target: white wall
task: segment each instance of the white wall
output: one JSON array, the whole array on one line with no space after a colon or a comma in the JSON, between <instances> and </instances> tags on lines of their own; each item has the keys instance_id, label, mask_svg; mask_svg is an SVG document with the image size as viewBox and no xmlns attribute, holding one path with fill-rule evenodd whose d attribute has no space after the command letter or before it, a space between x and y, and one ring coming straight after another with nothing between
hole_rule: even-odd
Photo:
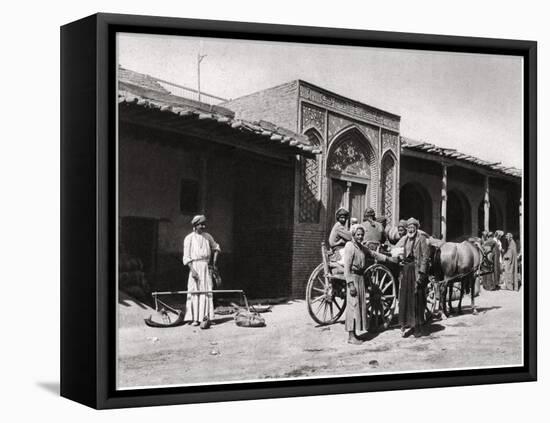
<instances>
[{"instance_id":1,"label":"white wall","mask_svg":"<svg viewBox=\"0 0 550 423\"><path fill-rule=\"evenodd\" d=\"M353 418L382 422L397 421L494 422L543 421L547 412L550 372L548 368L550 300L545 275L539 271L539 332L540 382L533 383L332 396L126 410L97 413L54 395L59 378L59 312L59 26L98 11L325 26L506 38L535 39L539 41L539 156L541 164L548 162L550 132L547 117L549 113L550 35L544 1L501 2L465 0L456 2L420 1L351 2L345 0L323 4L280 0L274 3L215 0L204 2L155 2L140 0L87 0L80 2L6 2L3 7L2 42L2 144L1 163L3 235L2 240L2 278L5 299L3 313L5 320L1 336L2 412L5 421L61 420L82 422L130 420L134 422L181 421L271 422L289 421L340 422ZM544 185L550 181L548 166L541 167L539 173L539 217L549 216L548 195ZM540 242L540 255L548 258L549 246Z\"/></svg>"}]
</instances>

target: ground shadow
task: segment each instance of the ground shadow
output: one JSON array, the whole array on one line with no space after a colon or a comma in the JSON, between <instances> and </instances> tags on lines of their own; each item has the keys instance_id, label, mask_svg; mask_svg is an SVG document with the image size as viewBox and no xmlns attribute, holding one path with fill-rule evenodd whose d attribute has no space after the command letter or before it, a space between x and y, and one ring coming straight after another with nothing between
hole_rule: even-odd
<instances>
[{"instance_id":1,"label":"ground shadow","mask_svg":"<svg viewBox=\"0 0 550 423\"><path fill-rule=\"evenodd\" d=\"M366 342L374 339L379 336L381 332L379 331L373 331L369 332L366 332L358 336L358 337L361 341Z\"/></svg>"},{"instance_id":2,"label":"ground shadow","mask_svg":"<svg viewBox=\"0 0 550 423\"><path fill-rule=\"evenodd\" d=\"M128 307L132 306L134 304L138 306L143 309L147 309L149 307L153 307L154 305L152 300L150 301L141 301L129 295L123 291L119 290L118 300L119 304Z\"/></svg>"},{"instance_id":3,"label":"ground shadow","mask_svg":"<svg viewBox=\"0 0 550 423\"><path fill-rule=\"evenodd\" d=\"M57 380L53 382L37 382L36 385L46 391L57 396L61 395L60 394L60 384Z\"/></svg>"},{"instance_id":4,"label":"ground shadow","mask_svg":"<svg viewBox=\"0 0 550 423\"><path fill-rule=\"evenodd\" d=\"M438 332L442 331L446 329L445 326L442 325L438 323L428 323L430 324L426 324L424 328L425 331L428 336Z\"/></svg>"},{"instance_id":5,"label":"ground shadow","mask_svg":"<svg viewBox=\"0 0 550 423\"><path fill-rule=\"evenodd\" d=\"M329 327L333 325L338 325L336 324L344 325L345 323L345 321L343 320L339 320L331 324L318 324L313 327L318 328L324 328Z\"/></svg>"},{"instance_id":6,"label":"ground shadow","mask_svg":"<svg viewBox=\"0 0 550 423\"><path fill-rule=\"evenodd\" d=\"M473 314L473 310L471 306L467 305L468 306L463 306L462 311L463 312L459 313L457 308L454 308L452 313L448 313L447 318L451 318L463 316L469 314ZM487 307L476 307L478 314L502 308L502 306L489 306Z\"/></svg>"},{"instance_id":7,"label":"ground shadow","mask_svg":"<svg viewBox=\"0 0 550 423\"><path fill-rule=\"evenodd\" d=\"M488 311L497 310L495 309L500 309L503 307L501 306L491 306L489 307L477 307L478 314L479 313L484 313Z\"/></svg>"},{"instance_id":8,"label":"ground shadow","mask_svg":"<svg viewBox=\"0 0 550 423\"><path fill-rule=\"evenodd\" d=\"M233 321L235 320L233 316L227 316L213 319L212 322L213 323L217 324L215 325L223 324L229 321Z\"/></svg>"}]
</instances>

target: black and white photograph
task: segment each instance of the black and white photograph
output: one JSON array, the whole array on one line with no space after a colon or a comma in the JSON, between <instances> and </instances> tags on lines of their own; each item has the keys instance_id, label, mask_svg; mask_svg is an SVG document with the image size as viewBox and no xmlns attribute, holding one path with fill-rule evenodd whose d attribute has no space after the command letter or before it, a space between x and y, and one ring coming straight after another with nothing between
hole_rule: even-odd
<instances>
[{"instance_id":1,"label":"black and white photograph","mask_svg":"<svg viewBox=\"0 0 550 423\"><path fill-rule=\"evenodd\" d=\"M550 255L544 216L550 215L550 142L550 31L544 2L495 3L485 0L360 2L213 0L202 2L118 0L39 2L6 2L2 31L2 279L4 290L1 360L3 421L154 422L291 423L392 422L500 423L544 420L550 383L548 362L550 310L546 260Z\"/></svg>"},{"instance_id":2,"label":"black and white photograph","mask_svg":"<svg viewBox=\"0 0 550 423\"><path fill-rule=\"evenodd\" d=\"M522 56L507 55L119 32L116 37L116 121L117 235L116 390L378 375L518 367L524 365L524 286L530 282L523 279L524 119L524 65Z\"/></svg>"}]
</instances>

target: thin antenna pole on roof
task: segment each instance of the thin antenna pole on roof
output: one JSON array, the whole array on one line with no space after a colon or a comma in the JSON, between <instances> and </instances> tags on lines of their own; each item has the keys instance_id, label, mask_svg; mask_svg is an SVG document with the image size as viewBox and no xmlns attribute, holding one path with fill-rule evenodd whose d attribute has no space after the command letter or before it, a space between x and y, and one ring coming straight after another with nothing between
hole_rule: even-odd
<instances>
[{"instance_id":1,"label":"thin antenna pole on roof","mask_svg":"<svg viewBox=\"0 0 550 423\"><path fill-rule=\"evenodd\" d=\"M199 46L199 51L197 57L197 64L198 90L198 100L200 103L201 99L200 78L200 65L202 61L207 55L201 55L201 52L203 44L201 40Z\"/></svg>"}]
</instances>

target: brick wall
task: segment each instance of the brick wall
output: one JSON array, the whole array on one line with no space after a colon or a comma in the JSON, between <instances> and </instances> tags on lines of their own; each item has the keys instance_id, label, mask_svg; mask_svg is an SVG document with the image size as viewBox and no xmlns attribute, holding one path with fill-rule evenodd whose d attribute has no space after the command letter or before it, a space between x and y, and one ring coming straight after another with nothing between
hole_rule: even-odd
<instances>
[{"instance_id":1,"label":"brick wall","mask_svg":"<svg viewBox=\"0 0 550 423\"><path fill-rule=\"evenodd\" d=\"M292 273L292 284L291 297L304 299L307 282L311 272L322 262L321 251L321 243L325 241L326 235L321 225L315 224L297 224L294 228L293 240Z\"/></svg>"},{"instance_id":2,"label":"brick wall","mask_svg":"<svg viewBox=\"0 0 550 423\"><path fill-rule=\"evenodd\" d=\"M226 107L235 112L235 118L253 121L265 120L292 131L297 131L298 119L297 103L298 89L298 81L291 82L242 97L220 104L220 106Z\"/></svg>"},{"instance_id":3,"label":"brick wall","mask_svg":"<svg viewBox=\"0 0 550 423\"><path fill-rule=\"evenodd\" d=\"M234 197L234 225L235 255L234 284L245 291L249 298L286 297L290 296L291 268L292 262L293 202L294 188L293 167L284 166L249 155L243 154L235 158L236 179Z\"/></svg>"}]
</instances>

